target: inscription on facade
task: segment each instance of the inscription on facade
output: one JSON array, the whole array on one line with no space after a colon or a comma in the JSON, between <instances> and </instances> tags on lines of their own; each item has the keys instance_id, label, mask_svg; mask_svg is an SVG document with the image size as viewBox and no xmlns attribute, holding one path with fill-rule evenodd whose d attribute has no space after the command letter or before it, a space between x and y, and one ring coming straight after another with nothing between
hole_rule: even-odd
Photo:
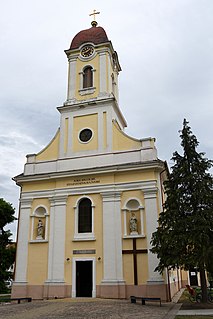
<instances>
[{"instance_id":1,"label":"inscription on facade","mask_svg":"<svg viewBox=\"0 0 213 319\"><path fill-rule=\"evenodd\" d=\"M93 184L100 183L100 180L99 180L95 178L76 178L78 179L74 179L73 182L67 183L67 186L84 185L85 184Z\"/></svg>"},{"instance_id":2,"label":"inscription on facade","mask_svg":"<svg viewBox=\"0 0 213 319\"><path fill-rule=\"evenodd\" d=\"M73 253L74 255L79 254L96 254L96 250L73 250Z\"/></svg>"}]
</instances>

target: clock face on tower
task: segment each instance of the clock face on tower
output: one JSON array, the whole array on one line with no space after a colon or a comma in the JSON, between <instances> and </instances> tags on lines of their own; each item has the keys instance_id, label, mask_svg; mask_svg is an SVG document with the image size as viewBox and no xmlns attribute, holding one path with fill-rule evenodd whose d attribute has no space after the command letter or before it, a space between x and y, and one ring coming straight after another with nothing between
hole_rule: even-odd
<instances>
[{"instance_id":1,"label":"clock face on tower","mask_svg":"<svg viewBox=\"0 0 213 319\"><path fill-rule=\"evenodd\" d=\"M83 47L81 51L81 55L84 57L88 57L92 55L94 51L94 48L92 46L88 45L87 45Z\"/></svg>"}]
</instances>

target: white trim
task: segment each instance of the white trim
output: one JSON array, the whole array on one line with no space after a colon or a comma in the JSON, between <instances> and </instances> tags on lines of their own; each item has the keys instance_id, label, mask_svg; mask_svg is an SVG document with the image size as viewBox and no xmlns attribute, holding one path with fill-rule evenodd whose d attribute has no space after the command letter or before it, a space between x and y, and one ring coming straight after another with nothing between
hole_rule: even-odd
<instances>
[{"instance_id":1,"label":"white trim","mask_svg":"<svg viewBox=\"0 0 213 319\"><path fill-rule=\"evenodd\" d=\"M92 294L92 298L96 298L96 258L94 257L83 257L81 258L77 257L73 257L72 260L72 298L76 298L76 262L81 261L92 261Z\"/></svg>"},{"instance_id":2,"label":"white trim","mask_svg":"<svg viewBox=\"0 0 213 319\"><path fill-rule=\"evenodd\" d=\"M43 242L47 242L48 240L48 233L49 215L48 210L46 206L44 205L37 205L33 211L33 213L30 217L32 218L31 229L31 237L30 242L39 242L37 243ZM40 239L33 238L34 232L35 222L35 218L38 218L45 219L44 224L44 238ZM44 208L45 212L43 215L39 214L36 212L40 207L43 208Z\"/></svg>"},{"instance_id":3,"label":"white trim","mask_svg":"<svg viewBox=\"0 0 213 319\"><path fill-rule=\"evenodd\" d=\"M120 204L121 200L121 196L120 192L114 191L107 192L101 193L102 197L103 205L103 255L103 278L102 283L105 283L115 281L123 281L123 272L122 249L122 242L121 221Z\"/></svg>"},{"instance_id":4,"label":"white trim","mask_svg":"<svg viewBox=\"0 0 213 319\"><path fill-rule=\"evenodd\" d=\"M144 207L141 202L137 197L131 197L127 199L124 204L122 210L124 214L124 225L123 234L123 238L143 238L145 237L144 230ZM127 227L127 212L132 213L130 212L138 211L139 209L140 215L140 226L141 224L140 232L137 234L131 235L129 234L128 236ZM127 205L130 200L136 200L138 203L139 204L137 208L135 208L131 209L127 207Z\"/></svg>"},{"instance_id":5,"label":"white trim","mask_svg":"<svg viewBox=\"0 0 213 319\"><path fill-rule=\"evenodd\" d=\"M67 196L55 196L50 199L51 206L50 211L51 209L50 230L49 250L48 261L48 278L47 282L64 282L64 269L65 251L65 247L66 213L66 204Z\"/></svg>"},{"instance_id":6,"label":"white trim","mask_svg":"<svg viewBox=\"0 0 213 319\"><path fill-rule=\"evenodd\" d=\"M68 59L69 63L68 74L68 83L67 96L67 100L73 100L75 97L76 79L76 69L77 59L76 57L74 58L70 58Z\"/></svg>"},{"instance_id":7,"label":"white trim","mask_svg":"<svg viewBox=\"0 0 213 319\"><path fill-rule=\"evenodd\" d=\"M141 208L144 209L144 207L141 202L140 199L139 199L136 197L129 197L125 202L123 206L122 210L130 210L132 211L137 210ZM138 205L137 209L130 209L126 206L127 204L130 200L135 200L139 203L139 207Z\"/></svg>"},{"instance_id":8,"label":"white trim","mask_svg":"<svg viewBox=\"0 0 213 319\"><path fill-rule=\"evenodd\" d=\"M104 143L103 138L103 112L104 111L100 110L98 112L98 133L97 131L98 137L98 151L101 152L103 151L103 141Z\"/></svg>"},{"instance_id":9,"label":"white trim","mask_svg":"<svg viewBox=\"0 0 213 319\"><path fill-rule=\"evenodd\" d=\"M114 191L120 192L128 190L139 190L144 191L153 189L156 198L157 189L155 180L149 180L151 181L129 182L112 184L98 185L92 184L88 186L84 186L78 187L76 186L72 188L71 187L67 187L51 190L47 190L30 192L26 192L22 193L22 198L25 200L30 200L40 198L47 198L47 197L51 198L55 196L66 196L75 195L82 196L78 198L88 197L91 201L91 197L88 195L92 193L94 194L98 194L103 192L107 192ZM83 174L80 176L88 176ZM69 176L64 176L67 177ZM74 177L76 176L71 176Z\"/></svg>"},{"instance_id":10,"label":"white trim","mask_svg":"<svg viewBox=\"0 0 213 319\"><path fill-rule=\"evenodd\" d=\"M93 94L95 92L96 88L96 87L93 86L91 87L79 89L79 91L78 91L81 96L88 95L89 94Z\"/></svg>"},{"instance_id":11,"label":"white trim","mask_svg":"<svg viewBox=\"0 0 213 319\"><path fill-rule=\"evenodd\" d=\"M95 241L96 239L93 233L78 233L73 235L75 236L74 237L72 241L74 242L75 241Z\"/></svg>"},{"instance_id":12,"label":"white trim","mask_svg":"<svg viewBox=\"0 0 213 319\"><path fill-rule=\"evenodd\" d=\"M107 122L107 125L106 123L107 129L107 146L106 151L111 152L112 152L113 148L113 129L112 124L113 126L112 121L112 109L108 110L108 111L106 115L107 119L106 118Z\"/></svg>"},{"instance_id":13,"label":"white trim","mask_svg":"<svg viewBox=\"0 0 213 319\"><path fill-rule=\"evenodd\" d=\"M107 53L105 52L100 52L99 55L99 62L100 68L99 66L100 72L99 78L100 80L100 90L99 94L101 94L102 95L107 93L107 61Z\"/></svg>"},{"instance_id":14,"label":"white trim","mask_svg":"<svg viewBox=\"0 0 213 319\"><path fill-rule=\"evenodd\" d=\"M66 114L64 114L61 116L60 123L60 133L59 140L60 138L59 147L59 157L62 158L65 156L64 147L65 130L65 119L67 118Z\"/></svg>"},{"instance_id":15,"label":"white trim","mask_svg":"<svg viewBox=\"0 0 213 319\"><path fill-rule=\"evenodd\" d=\"M30 215L31 211L32 199L25 199L21 198L20 203L19 227L17 248L16 261L15 280L16 284L25 283L27 282L27 274L28 252L28 241Z\"/></svg>"}]
</instances>

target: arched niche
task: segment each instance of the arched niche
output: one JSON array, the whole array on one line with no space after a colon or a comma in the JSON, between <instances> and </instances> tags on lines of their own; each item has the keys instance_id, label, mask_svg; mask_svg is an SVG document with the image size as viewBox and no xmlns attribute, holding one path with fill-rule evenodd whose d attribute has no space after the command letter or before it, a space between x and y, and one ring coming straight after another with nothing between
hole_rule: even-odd
<instances>
[{"instance_id":1,"label":"arched niche","mask_svg":"<svg viewBox=\"0 0 213 319\"><path fill-rule=\"evenodd\" d=\"M31 217L32 217L32 222L31 237L31 241L36 242L47 241L48 239L48 218L49 216L48 211L46 207L42 205L40 205L35 208Z\"/></svg>"},{"instance_id":2,"label":"arched niche","mask_svg":"<svg viewBox=\"0 0 213 319\"><path fill-rule=\"evenodd\" d=\"M135 198L129 198L125 203L122 209L124 216L124 231L123 229L124 238L141 237L145 237L144 230L144 207L141 203L139 199Z\"/></svg>"}]
</instances>

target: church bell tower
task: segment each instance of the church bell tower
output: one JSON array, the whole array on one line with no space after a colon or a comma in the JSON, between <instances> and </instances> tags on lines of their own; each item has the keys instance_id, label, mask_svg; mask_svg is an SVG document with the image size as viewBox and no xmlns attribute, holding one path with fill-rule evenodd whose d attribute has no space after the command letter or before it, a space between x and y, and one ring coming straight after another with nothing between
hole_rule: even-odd
<instances>
[{"instance_id":1,"label":"church bell tower","mask_svg":"<svg viewBox=\"0 0 213 319\"><path fill-rule=\"evenodd\" d=\"M93 21L91 28L81 31L74 37L68 50L65 50L68 60L68 83L67 98L63 106L57 108L61 114L60 158L66 157L83 155L99 154L105 152L112 152L113 148L112 128L115 123L122 132L127 125L119 107L118 90L118 76L121 69L116 51L113 48L111 41L109 41L105 31L102 27L98 26L96 21Z\"/></svg>"},{"instance_id":2,"label":"church bell tower","mask_svg":"<svg viewBox=\"0 0 213 319\"><path fill-rule=\"evenodd\" d=\"M108 98L115 98L118 104L118 75L121 69L116 51L114 51L111 41L109 41L105 31L102 27L97 26L97 21L92 21L92 27L86 30L81 31L74 37L68 50L65 50L69 63L68 85L67 100L64 105L72 105L80 102L98 100Z\"/></svg>"}]
</instances>

